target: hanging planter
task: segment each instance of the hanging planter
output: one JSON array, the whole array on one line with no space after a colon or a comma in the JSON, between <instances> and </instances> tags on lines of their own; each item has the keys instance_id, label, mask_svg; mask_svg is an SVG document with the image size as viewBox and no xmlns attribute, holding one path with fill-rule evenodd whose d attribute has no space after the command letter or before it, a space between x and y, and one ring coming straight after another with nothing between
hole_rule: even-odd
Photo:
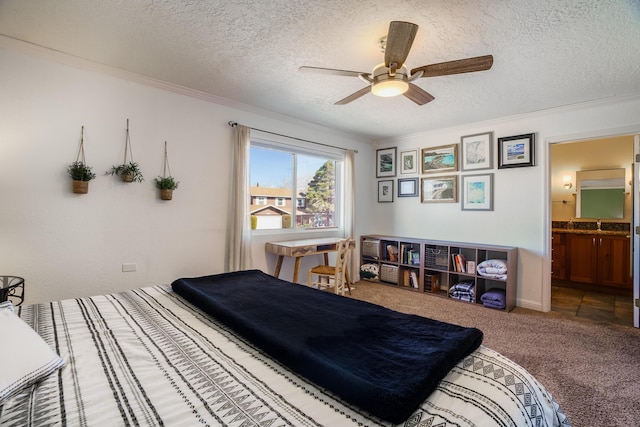
<instances>
[{"instance_id":1,"label":"hanging planter","mask_svg":"<svg viewBox=\"0 0 640 427\"><path fill-rule=\"evenodd\" d=\"M129 130L129 118L127 120L124 161L121 165L114 165L110 170L106 172L106 175L116 175L120 177L123 182L131 183L132 182L140 182L145 181L138 163L134 162L133 160L130 137Z\"/></svg>"},{"instance_id":2,"label":"hanging planter","mask_svg":"<svg viewBox=\"0 0 640 427\"><path fill-rule=\"evenodd\" d=\"M68 166L67 171L73 181L72 182L73 193L78 194L87 194L88 192L89 181L95 178L96 174L92 172L92 167L85 165L84 142L84 126L81 127L81 142L75 162Z\"/></svg>"},{"instance_id":3,"label":"hanging planter","mask_svg":"<svg viewBox=\"0 0 640 427\"><path fill-rule=\"evenodd\" d=\"M163 177L157 177L155 180L157 188L160 189L160 196L161 200L172 200L173 190L177 189L179 184L171 175L168 159L167 150L167 143L165 140L164 164Z\"/></svg>"}]
</instances>

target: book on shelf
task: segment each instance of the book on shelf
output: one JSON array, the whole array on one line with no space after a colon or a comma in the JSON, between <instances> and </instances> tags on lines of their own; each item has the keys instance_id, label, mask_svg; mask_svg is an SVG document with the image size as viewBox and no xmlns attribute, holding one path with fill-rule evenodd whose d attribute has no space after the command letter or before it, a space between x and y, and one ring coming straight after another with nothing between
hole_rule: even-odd
<instances>
[{"instance_id":1,"label":"book on shelf","mask_svg":"<svg viewBox=\"0 0 640 427\"><path fill-rule=\"evenodd\" d=\"M453 264L453 268L455 272L460 272L465 273L466 271L466 257L462 254L453 254L451 255Z\"/></svg>"},{"instance_id":2,"label":"book on shelf","mask_svg":"<svg viewBox=\"0 0 640 427\"><path fill-rule=\"evenodd\" d=\"M396 262L398 261L398 252L396 246L392 245L393 244L388 244L387 247L387 253L389 261Z\"/></svg>"},{"instance_id":3,"label":"book on shelf","mask_svg":"<svg viewBox=\"0 0 640 427\"><path fill-rule=\"evenodd\" d=\"M417 274L415 270L411 270L410 273L410 281L411 287L417 289L419 288Z\"/></svg>"},{"instance_id":4,"label":"book on shelf","mask_svg":"<svg viewBox=\"0 0 640 427\"><path fill-rule=\"evenodd\" d=\"M411 286L410 279L411 281L410 277L409 270L404 270L403 273L403 286L408 287L409 287Z\"/></svg>"},{"instance_id":5,"label":"book on shelf","mask_svg":"<svg viewBox=\"0 0 640 427\"><path fill-rule=\"evenodd\" d=\"M476 272L476 265L475 261L467 261L466 265L467 271L470 274L475 274Z\"/></svg>"}]
</instances>

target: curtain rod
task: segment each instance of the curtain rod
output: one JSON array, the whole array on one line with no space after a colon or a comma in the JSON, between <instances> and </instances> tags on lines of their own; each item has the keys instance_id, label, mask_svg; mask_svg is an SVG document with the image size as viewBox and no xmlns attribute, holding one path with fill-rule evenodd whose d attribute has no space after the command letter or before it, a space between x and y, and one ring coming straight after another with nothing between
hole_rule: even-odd
<instances>
[{"instance_id":1,"label":"curtain rod","mask_svg":"<svg viewBox=\"0 0 640 427\"><path fill-rule=\"evenodd\" d=\"M250 129L274 135L283 137L300 141L314 144L332 148L339 149L345 151L349 150L348 149L341 147L336 146L317 142L304 139L273 132L255 128L250 127ZM235 127L239 123L232 121L228 121L228 126ZM356 150L351 150L355 153L359 152Z\"/></svg>"}]
</instances>

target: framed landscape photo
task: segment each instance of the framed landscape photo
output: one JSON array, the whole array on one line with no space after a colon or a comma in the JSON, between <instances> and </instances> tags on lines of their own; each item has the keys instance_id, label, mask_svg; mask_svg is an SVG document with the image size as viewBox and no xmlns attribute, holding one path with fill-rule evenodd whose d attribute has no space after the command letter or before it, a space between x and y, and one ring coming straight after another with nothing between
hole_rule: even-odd
<instances>
[{"instance_id":1,"label":"framed landscape photo","mask_svg":"<svg viewBox=\"0 0 640 427\"><path fill-rule=\"evenodd\" d=\"M421 203L441 202L457 202L457 176L440 176L442 177L422 178L421 189L422 196Z\"/></svg>"},{"instance_id":2,"label":"framed landscape photo","mask_svg":"<svg viewBox=\"0 0 640 427\"><path fill-rule=\"evenodd\" d=\"M531 133L515 136L498 138L498 153L499 169L531 166L535 166L535 134Z\"/></svg>"},{"instance_id":3,"label":"framed landscape photo","mask_svg":"<svg viewBox=\"0 0 640 427\"><path fill-rule=\"evenodd\" d=\"M457 144L426 148L422 149L421 156L422 172L423 174L430 173L449 172L458 170Z\"/></svg>"},{"instance_id":4,"label":"framed landscape photo","mask_svg":"<svg viewBox=\"0 0 640 427\"><path fill-rule=\"evenodd\" d=\"M380 203L393 202L394 182L393 180L382 180L378 182L378 202Z\"/></svg>"},{"instance_id":5,"label":"framed landscape photo","mask_svg":"<svg viewBox=\"0 0 640 427\"><path fill-rule=\"evenodd\" d=\"M419 191L418 182L418 178L417 177L413 178L408 178L398 179L398 197L417 197Z\"/></svg>"},{"instance_id":6,"label":"framed landscape photo","mask_svg":"<svg viewBox=\"0 0 640 427\"><path fill-rule=\"evenodd\" d=\"M378 149L376 152L376 178L389 177L396 177L396 147L392 147L394 148Z\"/></svg>"},{"instance_id":7,"label":"framed landscape photo","mask_svg":"<svg viewBox=\"0 0 640 427\"><path fill-rule=\"evenodd\" d=\"M409 151L404 151L400 153L400 174L414 174L418 171L417 167L418 163L417 154L417 150L413 150Z\"/></svg>"},{"instance_id":8,"label":"framed landscape photo","mask_svg":"<svg viewBox=\"0 0 640 427\"><path fill-rule=\"evenodd\" d=\"M488 174L470 175L462 175L461 193L462 203L461 210L472 210L493 211L493 173Z\"/></svg>"},{"instance_id":9,"label":"framed landscape photo","mask_svg":"<svg viewBox=\"0 0 640 427\"><path fill-rule=\"evenodd\" d=\"M461 170L465 171L472 170L477 170L490 169L493 167L492 162L492 148L493 132L488 132L486 133L471 135L461 137Z\"/></svg>"}]
</instances>

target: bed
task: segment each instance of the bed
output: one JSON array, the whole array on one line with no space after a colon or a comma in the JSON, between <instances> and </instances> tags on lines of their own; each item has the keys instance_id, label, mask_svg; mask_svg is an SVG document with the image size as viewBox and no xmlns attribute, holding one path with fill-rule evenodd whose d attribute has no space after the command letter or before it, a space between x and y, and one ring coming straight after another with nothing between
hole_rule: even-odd
<instances>
[{"instance_id":1,"label":"bed","mask_svg":"<svg viewBox=\"0 0 640 427\"><path fill-rule=\"evenodd\" d=\"M18 349L26 339L9 336L19 325L12 324L9 332L2 325L18 321L32 328L50 351L34 374L20 374L29 381L6 394L0 383L0 426L54 425L281 426L565 426L571 425L551 395L527 372L512 361L482 345L480 331L395 312L379 306L293 284L255 270L176 280L172 286L158 285L120 293L19 307L0 307L0 335L4 347L14 339L16 350L34 360L43 348ZM409 370L407 361L421 356L423 341L444 342L444 355L432 352ZM425 330L443 327L446 333L429 337ZM373 345L360 337L366 333L380 338ZM12 356L14 366L28 361ZM305 314L304 321L292 321L298 313ZM408 342L417 331L419 343ZM361 326L351 326L349 316Z\"/></svg>"}]
</instances>

